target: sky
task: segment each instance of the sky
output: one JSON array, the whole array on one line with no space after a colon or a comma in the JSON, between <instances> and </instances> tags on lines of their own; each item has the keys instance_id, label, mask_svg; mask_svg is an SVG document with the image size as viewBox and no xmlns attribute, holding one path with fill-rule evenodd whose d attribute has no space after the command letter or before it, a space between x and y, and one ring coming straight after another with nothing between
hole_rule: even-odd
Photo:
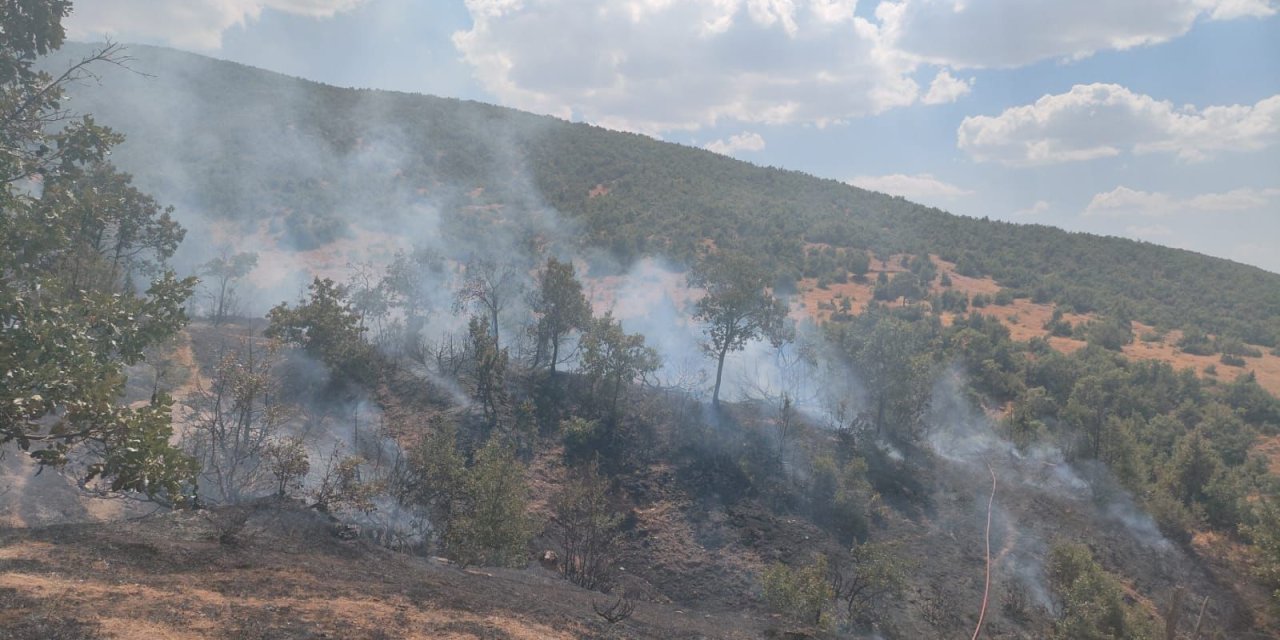
<instances>
[{"instance_id":1,"label":"sky","mask_svg":"<svg viewBox=\"0 0 1280 640\"><path fill-rule=\"evenodd\" d=\"M67 25L70 38L164 45L340 86L388 89L478 100L698 146L754 163L804 171L966 215L1127 237L1228 258L1280 273L1280 0L579 0L77 0Z\"/></svg>"}]
</instances>

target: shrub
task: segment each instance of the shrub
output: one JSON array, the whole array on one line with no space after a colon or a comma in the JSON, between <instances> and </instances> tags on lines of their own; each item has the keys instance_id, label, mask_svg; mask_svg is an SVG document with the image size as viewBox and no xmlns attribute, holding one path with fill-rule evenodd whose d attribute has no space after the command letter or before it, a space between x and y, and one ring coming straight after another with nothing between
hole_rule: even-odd
<instances>
[{"instance_id":1,"label":"shrub","mask_svg":"<svg viewBox=\"0 0 1280 640\"><path fill-rule=\"evenodd\" d=\"M773 610L803 622L824 627L831 622L825 607L833 595L831 586L828 580L828 564L825 556L819 556L814 562L802 568L794 569L780 563L775 563L766 570L762 579L765 600Z\"/></svg>"}]
</instances>

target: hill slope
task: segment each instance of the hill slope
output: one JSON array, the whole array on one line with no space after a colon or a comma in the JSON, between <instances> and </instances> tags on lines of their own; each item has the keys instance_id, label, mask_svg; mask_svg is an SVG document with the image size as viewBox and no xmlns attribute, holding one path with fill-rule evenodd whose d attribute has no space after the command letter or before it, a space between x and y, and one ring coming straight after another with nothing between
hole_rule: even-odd
<instances>
[{"instance_id":1,"label":"hill slope","mask_svg":"<svg viewBox=\"0 0 1280 640\"><path fill-rule=\"evenodd\" d=\"M930 252L956 264L960 274L993 277L1000 285L1041 301L1055 301L1075 311L1118 313L1157 327L1200 329L1272 348L1280 341L1280 275L1228 261L1146 243L952 215L903 200L791 171L759 167L702 150L488 105L421 95L337 88L173 50L138 46L128 49L137 73L105 68L101 86L86 86L75 93L74 107L130 136L114 160L160 199L205 220L272 221L298 249L312 249L347 235L352 225L429 233L419 226L420 207L489 206L519 212L553 207L568 218L568 237L611 250L624 261L653 252L687 262L703 241L745 249L772 262L782 282L794 282L804 267L804 242L872 250L878 255ZM58 61L85 54L86 45L72 45L58 53Z\"/></svg>"}]
</instances>

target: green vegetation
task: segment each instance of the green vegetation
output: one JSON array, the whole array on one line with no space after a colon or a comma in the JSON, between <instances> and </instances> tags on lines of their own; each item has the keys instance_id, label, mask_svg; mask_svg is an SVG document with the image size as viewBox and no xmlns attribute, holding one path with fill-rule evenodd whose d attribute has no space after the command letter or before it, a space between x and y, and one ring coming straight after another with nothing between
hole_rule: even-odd
<instances>
[{"instance_id":1,"label":"green vegetation","mask_svg":"<svg viewBox=\"0 0 1280 640\"><path fill-rule=\"evenodd\" d=\"M827 626L831 623L827 608L833 596L832 587L828 580L828 563L825 556L820 556L811 563L799 568L793 568L781 563L774 563L763 573L762 580L765 600L773 610L801 621L818 626Z\"/></svg>"},{"instance_id":2,"label":"green vegetation","mask_svg":"<svg viewBox=\"0 0 1280 640\"><path fill-rule=\"evenodd\" d=\"M1062 614L1055 628L1055 637L1065 640L1139 640L1156 637L1153 626L1138 607L1126 603L1118 580L1098 565L1087 547L1077 544L1060 544L1053 548L1050 555L1048 571L1054 592L1059 598Z\"/></svg>"},{"instance_id":3,"label":"green vegetation","mask_svg":"<svg viewBox=\"0 0 1280 640\"><path fill-rule=\"evenodd\" d=\"M309 247L342 234L355 215L405 206L405 192L428 189L445 209L504 203L523 208L528 183L491 179L524 167L544 200L581 226L583 243L608 249L625 260L656 252L692 265L705 241L752 256L781 281L842 271L858 277L865 254L932 253L956 264L961 275L990 276L1015 293L1080 312L1113 312L1126 305L1132 318L1154 326L1201 330L1273 348L1280 340L1280 276L1227 261L1146 243L959 216L797 172L757 167L717 154L648 138L459 100L331 87L176 52L140 47L131 50L142 68L184 68L200 82L154 85L124 76L75 98L105 121L136 131L136 145L121 148L118 159L163 196L179 185L151 157L171 158L195 184L183 183L185 202L216 217L255 221L287 212L284 231L296 246ZM406 150L397 172L356 175L343 169L362 155L362 141L379 140L389 127ZM162 131L138 120L137 95L185 106L175 116L207 133L197 140L183 134L183 125ZM314 140L323 145L314 165L283 161L278 141ZM804 242L831 245L816 264ZM278 100L291 95L289 117L281 117ZM589 195L599 184L608 188L606 195ZM479 197L469 195L476 186L485 188Z\"/></svg>"},{"instance_id":4,"label":"green vegetation","mask_svg":"<svg viewBox=\"0 0 1280 640\"><path fill-rule=\"evenodd\" d=\"M178 280L165 264L186 233L154 199L133 187L131 178L106 161L109 154L124 138L87 117L72 120L64 108L66 86L87 76L90 65L108 63L119 55L116 47L95 50L55 75L33 68L33 59L63 45L62 19L71 11L69 1L0 4L0 114L0 182L0 372L0 446L12 442L43 465L65 466L75 449L89 454L88 479L103 478L115 490L134 490L171 503L185 500L195 468L192 460L170 445L170 398L157 392L145 406L130 408L119 402L125 384L124 367L142 361L146 349L163 343L187 323L183 308L196 280ZM143 278L152 282L143 295L136 293Z\"/></svg>"}]
</instances>

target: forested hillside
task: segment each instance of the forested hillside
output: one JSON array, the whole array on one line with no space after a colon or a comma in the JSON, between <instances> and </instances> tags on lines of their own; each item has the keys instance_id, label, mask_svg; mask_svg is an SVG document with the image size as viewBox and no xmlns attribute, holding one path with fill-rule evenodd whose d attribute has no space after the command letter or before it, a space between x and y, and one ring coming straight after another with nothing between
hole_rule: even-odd
<instances>
[{"instance_id":1,"label":"forested hillside","mask_svg":"<svg viewBox=\"0 0 1280 640\"><path fill-rule=\"evenodd\" d=\"M151 77L106 68L103 83L73 88L75 106L130 135L115 160L163 200L189 207L208 217L250 220L283 214L292 238L302 246L316 246L343 234L352 219L370 220L424 198L443 208L475 204L471 189L483 188L482 202L554 207L581 226L581 241L611 250L624 261L655 252L688 263L704 240L767 259L781 282L793 282L802 272L805 242L871 250L879 255L932 253L957 264L960 274L990 276L1016 295L1061 303L1070 311L1116 313L1162 328L1194 328L1268 347L1280 346L1280 275L1225 260L1130 240L1064 232L1050 227L965 218L840 183L786 170L758 167L703 150L483 104L429 96L341 89L175 51L140 46L131 48L132 68ZM85 53L83 45L62 50L71 56Z\"/></svg>"}]
</instances>

